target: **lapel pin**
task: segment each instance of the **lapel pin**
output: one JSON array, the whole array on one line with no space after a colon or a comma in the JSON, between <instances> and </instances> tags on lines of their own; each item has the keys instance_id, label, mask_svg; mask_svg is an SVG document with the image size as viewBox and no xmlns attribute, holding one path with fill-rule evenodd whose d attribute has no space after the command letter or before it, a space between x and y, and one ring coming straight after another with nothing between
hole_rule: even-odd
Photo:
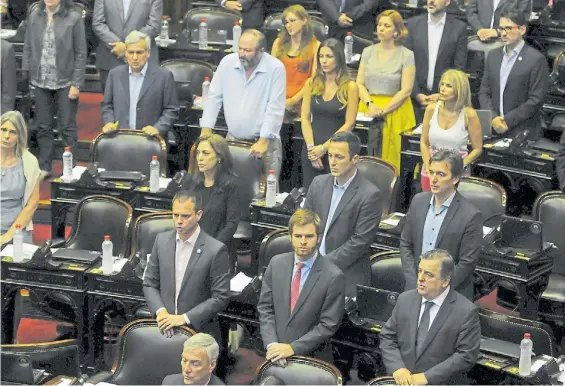
<instances>
[{"instance_id":1,"label":"lapel pin","mask_svg":"<svg viewBox=\"0 0 565 386\"><path fill-rule=\"evenodd\" d=\"M518 58L519 61L522 61L522 57L520 55Z\"/></svg>"},{"instance_id":2,"label":"lapel pin","mask_svg":"<svg viewBox=\"0 0 565 386\"><path fill-rule=\"evenodd\" d=\"M197 249L196 253L197 251L197 254L199 254L203 251L201 249Z\"/></svg>"}]
</instances>

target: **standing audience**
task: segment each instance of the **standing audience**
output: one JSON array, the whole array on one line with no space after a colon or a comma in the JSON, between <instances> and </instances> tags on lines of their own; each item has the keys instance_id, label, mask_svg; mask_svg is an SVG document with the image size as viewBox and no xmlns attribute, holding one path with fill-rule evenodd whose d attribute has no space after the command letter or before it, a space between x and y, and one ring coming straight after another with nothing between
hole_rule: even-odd
<instances>
[{"instance_id":1,"label":"standing audience","mask_svg":"<svg viewBox=\"0 0 565 386\"><path fill-rule=\"evenodd\" d=\"M471 105L471 94L469 82L466 74L458 70L451 69L446 71L441 78L439 89L439 101L428 105L425 112L420 140L420 146L424 166L421 173L422 190L430 191L429 179L426 171L429 166L430 159L440 148L459 152L463 158L464 171L463 175L470 175L470 164L478 159L482 151L482 130L480 121L476 112ZM468 152L467 144L470 138L473 150Z\"/></svg>"},{"instance_id":2,"label":"standing audience","mask_svg":"<svg viewBox=\"0 0 565 386\"><path fill-rule=\"evenodd\" d=\"M337 39L327 39L320 47L317 60L318 64L316 75L306 83L301 115L301 124L304 142L301 155L303 186L308 189L314 177L330 172L327 154L330 139L336 132L351 131L355 124L359 100L357 84L349 78L343 46Z\"/></svg>"},{"instance_id":3,"label":"standing audience","mask_svg":"<svg viewBox=\"0 0 565 386\"><path fill-rule=\"evenodd\" d=\"M28 71L31 84L35 87L35 110L37 126L37 139L40 153L38 158L42 179L51 174L54 133L54 110L56 113L58 126L62 133L64 146L73 149L77 141L76 118L80 88L84 85L86 58L86 42L84 21L81 12L74 8L72 0L43 0L27 17L27 25L24 45L22 67L24 71Z\"/></svg>"},{"instance_id":4,"label":"standing audience","mask_svg":"<svg viewBox=\"0 0 565 386\"><path fill-rule=\"evenodd\" d=\"M247 29L257 28L257 29L262 27L265 17L263 8L264 4L264 0L215 0L217 4L227 9L241 13L242 24L242 28Z\"/></svg>"},{"instance_id":5,"label":"standing audience","mask_svg":"<svg viewBox=\"0 0 565 386\"><path fill-rule=\"evenodd\" d=\"M414 53L402 45L408 33L401 16L396 10L386 10L377 17L377 34L380 42L365 48L362 55L357 78L359 89L360 105L359 110L369 116L384 119L382 139L374 129L369 131L368 155L379 156L378 151L380 141L382 150L381 158L390 163L400 170L401 133L413 129L415 125L415 118L412 103L410 97L414 83L415 76Z\"/></svg>"},{"instance_id":6,"label":"standing audience","mask_svg":"<svg viewBox=\"0 0 565 386\"><path fill-rule=\"evenodd\" d=\"M15 102L17 90L17 80L16 61L15 52L12 44L4 39L0 39L1 49L1 55L0 59L1 63L1 69L0 73L1 81L1 114L15 109Z\"/></svg>"}]
</instances>

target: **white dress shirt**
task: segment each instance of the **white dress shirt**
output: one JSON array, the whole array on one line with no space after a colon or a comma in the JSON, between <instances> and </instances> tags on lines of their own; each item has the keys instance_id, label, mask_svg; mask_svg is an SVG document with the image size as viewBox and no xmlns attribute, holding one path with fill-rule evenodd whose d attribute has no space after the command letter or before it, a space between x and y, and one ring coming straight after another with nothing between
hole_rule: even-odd
<instances>
[{"instance_id":1,"label":"white dress shirt","mask_svg":"<svg viewBox=\"0 0 565 386\"><path fill-rule=\"evenodd\" d=\"M500 2L500 0L493 0L493 14L491 19L491 23L490 27L491 29L494 28L494 22L495 12Z\"/></svg>"},{"instance_id":2,"label":"white dress shirt","mask_svg":"<svg viewBox=\"0 0 565 386\"><path fill-rule=\"evenodd\" d=\"M434 303L429 310L430 314L430 323L428 329L430 329L437 314L441 306L445 300L450 290L450 286L448 286L439 296L432 300L429 300L422 297L421 307L418 322L418 326L421 320L425 307L424 303L427 301Z\"/></svg>"},{"instance_id":3,"label":"white dress shirt","mask_svg":"<svg viewBox=\"0 0 565 386\"><path fill-rule=\"evenodd\" d=\"M446 20L446 14L446 12L438 23L433 23L429 14L428 15L428 67L427 86L428 90L432 90L435 72L435 67L439 50L440 43L442 38Z\"/></svg>"}]
</instances>

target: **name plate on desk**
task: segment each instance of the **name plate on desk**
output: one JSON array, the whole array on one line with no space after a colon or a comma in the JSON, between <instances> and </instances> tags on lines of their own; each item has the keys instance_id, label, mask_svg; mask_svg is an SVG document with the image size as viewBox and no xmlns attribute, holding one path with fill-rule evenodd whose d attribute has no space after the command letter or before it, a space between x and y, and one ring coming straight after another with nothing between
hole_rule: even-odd
<instances>
[{"instance_id":1,"label":"name plate on desk","mask_svg":"<svg viewBox=\"0 0 565 386\"><path fill-rule=\"evenodd\" d=\"M510 256L502 254L488 253L490 252L484 250L480 255L477 265L477 270L482 270L495 271L504 275L508 275L521 280L526 281L536 277L540 274L552 269L553 261L550 257L543 256L535 259L531 259L525 256Z\"/></svg>"},{"instance_id":2,"label":"name plate on desk","mask_svg":"<svg viewBox=\"0 0 565 386\"><path fill-rule=\"evenodd\" d=\"M2 271L2 280L6 280L31 283L47 286L58 286L71 287L80 290L84 289L86 283L82 274L89 266L78 264L65 264L61 270L57 271L46 271L26 268L25 266L18 264L3 264ZM77 271L75 273L67 271ZM5 262L4 257L2 262Z\"/></svg>"},{"instance_id":3,"label":"name plate on desk","mask_svg":"<svg viewBox=\"0 0 565 386\"><path fill-rule=\"evenodd\" d=\"M291 213L283 212L279 210L275 207L267 208L255 203L251 203L251 219L252 223L259 224L263 226L272 227L273 229L280 228L287 228L289 220L291 216Z\"/></svg>"},{"instance_id":4,"label":"name plate on desk","mask_svg":"<svg viewBox=\"0 0 565 386\"><path fill-rule=\"evenodd\" d=\"M74 200L78 201L87 196L99 194L108 195L118 197L122 195L122 191L104 188L104 187L97 188L93 187L85 187L70 183L63 183L62 180L56 179L51 183L54 190L52 194L53 199L57 199ZM129 189L132 187L123 186L116 184L116 189Z\"/></svg>"},{"instance_id":5,"label":"name plate on desk","mask_svg":"<svg viewBox=\"0 0 565 386\"><path fill-rule=\"evenodd\" d=\"M165 191L156 193L150 193L148 188L140 188L137 190L136 205L136 209L141 211L158 212L163 211L167 211L171 210L172 200L173 197Z\"/></svg>"}]
</instances>

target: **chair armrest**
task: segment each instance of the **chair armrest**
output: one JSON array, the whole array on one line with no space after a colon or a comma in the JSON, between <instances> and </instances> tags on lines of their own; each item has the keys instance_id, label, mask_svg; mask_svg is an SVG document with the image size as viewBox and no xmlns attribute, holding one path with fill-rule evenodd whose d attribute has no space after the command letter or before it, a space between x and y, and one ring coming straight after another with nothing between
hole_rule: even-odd
<instances>
[{"instance_id":1,"label":"chair armrest","mask_svg":"<svg viewBox=\"0 0 565 386\"><path fill-rule=\"evenodd\" d=\"M238 226L233 238L237 240L251 240L252 236L252 229L251 224L247 221L239 221Z\"/></svg>"},{"instance_id":2,"label":"chair armrest","mask_svg":"<svg viewBox=\"0 0 565 386\"><path fill-rule=\"evenodd\" d=\"M96 384L100 382L109 382L112 377L114 373L110 371L105 371L94 374L93 376L92 376L86 379L86 383Z\"/></svg>"},{"instance_id":3,"label":"chair armrest","mask_svg":"<svg viewBox=\"0 0 565 386\"><path fill-rule=\"evenodd\" d=\"M66 240L63 238L56 238L51 240L51 248L63 248Z\"/></svg>"}]
</instances>

